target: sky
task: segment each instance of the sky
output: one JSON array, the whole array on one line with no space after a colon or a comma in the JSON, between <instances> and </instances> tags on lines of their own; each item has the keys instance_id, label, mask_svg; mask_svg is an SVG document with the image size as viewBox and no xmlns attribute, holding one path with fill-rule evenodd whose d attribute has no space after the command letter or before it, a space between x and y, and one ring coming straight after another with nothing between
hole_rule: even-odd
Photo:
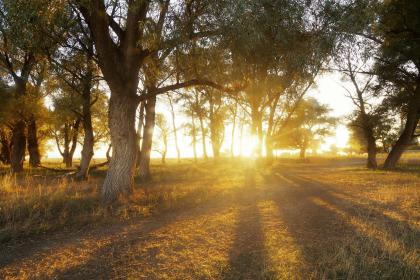
<instances>
[{"instance_id":1,"label":"sky","mask_svg":"<svg viewBox=\"0 0 420 280\"><path fill-rule=\"evenodd\" d=\"M340 119L344 119L348 115L354 110L354 106L350 99L346 96L346 91L343 86L351 89L349 84L340 80L340 74L327 73L317 78L316 82L316 86L310 89L306 97L314 97L322 104L328 105L331 109L331 115ZM346 147L349 136L348 131L343 120L337 124L335 132L332 136L326 138L324 143L320 146L322 151L328 151L331 145L335 145L340 148ZM243 143L235 143L234 151L236 154L251 155L255 141L250 135L249 131L245 127L244 132ZM182 157L193 157L190 138L184 135L184 129L180 128L178 132L178 140ZM230 153L232 137L231 138L232 124L227 124L225 128L225 137L221 152L226 154ZM163 103L158 101L156 112L164 114L170 123L171 119L168 106ZM49 142L48 158L57 158L61 157L57 150L55 143ZM176 152L173 137L169 139L167 158L172 158L176 157ZM102 145L98 145L95 149L95 158L105 158L106 146ZM176 116L176 122L180 125L186 121L186 117L178 113ZM202 148L201 139L197 146L197 150L199 157L203 153ZM79 145L74 154L74 158L80 158L81 146ZM211 156L211 143L206 141L208 155ZM235 137L235 141L239 142L239 129L236 129ZM152 157L159 158L160 154L152 150ZM158 136L159 132L155 130L155 135Z\"/></svg>"}]
</instances>

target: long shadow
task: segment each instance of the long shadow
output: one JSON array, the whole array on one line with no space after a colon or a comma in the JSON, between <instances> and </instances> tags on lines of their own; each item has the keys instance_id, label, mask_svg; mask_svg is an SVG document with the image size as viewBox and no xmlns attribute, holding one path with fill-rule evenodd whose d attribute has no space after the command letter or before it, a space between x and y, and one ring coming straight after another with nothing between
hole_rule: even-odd
<instances>
[{"instance_id":1,"label":"long shadow","mask_svg":"<svg viewBox=\"0 0 420 280\"><path fill-rule=\"evenodd\" d=\"M141 267L155 267L159 265L156 255L159 253L159 247L144 253L139 252L138 255L127 256L126 254L133 246L137 246L147 241L150 235L162 228L172 224L176 224L183 214L187 214L187 219L193 209L195 213L191 213L195 219L205 215L217 215L226 211L231 207L233 198L241 192L240 186L231 197L219 193L201 205L193 208L189 207L173 213L168 212L164 217L156 218L164 221L158 223L153 219L144 227L127 228L126 232L115 236L115 240L109 244L102 247L95 251L90 253L90 257L82 263L62 271L58 271L52 278L57 279L72 279L76 278L83 279L105 279L124 278L125 271L131 264L134 260L133 266L137 269L135 262L141 262ZM145 277L149 274L145 271Z\"/></svg>"},{"instance_id":2,"label":"long shadow","mask_svg":"<svg viewBox=\"0 0 420 280\"><path fill-rule=\"evenodd\" d=\"M370 207L354 200L361 198L338 190L332 186L316 180L304 178L303 177L289 174L285 176L303 186L311 185L311 191L316 195L321 196L324 200L345 212L349 215L356 218L362 219L374 226L380 227L381 231L387 232L390 236L396 240L399 240L408 249L414 250L420 248L420 231L414 228L407 222L395 219L384 214L381 210L386 210L382 204L366 199L365 202L372 205L377 209ZM410 238L401 239L401 232L407 233ZM345 197L344 199L336 196L335 194ZM381 221L381 223L386 225L379 225L377 221ZM343 202L345 202L345 207L343 206ZM361 212L364 216L360 216Z\"/></svg>"},{"instance_id":3,"label":"long shadow","mask_svg":"<svg viewBox=\"0 0 420 280\"><path fill-rule=\"evenodd\" d=\"M221 279L276 279L275 272L268 266L268 258L264 243L264 234L262 230L261 218L257 204L259 199L259 196L255 181L256 171L253 167L245 171L244 178L245 176L243 191L237 197L239 210L233 244L232 244L229 255L229 262L226 268L221 272Z\"/></svg>"},{"instance_id":4,"label":"long shadow","mask_svg":"<svg viewBox=\"0 0 420 280\"><path fill-rule=\"evenodd\" d=\"M10 265L29 259L33 257L38 257L59 251L60 249L69 245L76 245L73 247L80 247L87 240L99 240L99 237L103 239L115 235L129 228L133 225L145 223L146 228L148 224L152 224L157 220L164 220L167 222L160 224L164 226L175 221L177 217L195 209L199 208L198 214L204 214L214 208L223 209L229 207L232 200L235 196L235 192L240 192L239 186L229 194L218 192L213 192L207 193L204 202L201 196L203 191L200 188L192 190L182 197L177 199L176 204L168 208L162 208L150 218L136 218L126 222L120 222L103 226L99 228L89 229L85 229L78 232L66 234L60 233L49 238L48 236L39 236L36 240L17 244L11 243L0 247L0 278L1 276L1 268ZM138 231L142 231L143 227L139 227ZM103 248L103 252L107 251L107 248ZM197 198L202 199L196 203ZM212 206L206 211L208 205ZM96 262L93 258L91 263ZM73 272L78 269L71 269ZM146 230L144 234L148 234Z\"/></svg>"},{"instance_id":5,"label":"long shadow","mask_svg":"<svg viewBox=\"0 0 420 280\"><path fill-rule=\"evenodd\" d=\"M275 186L277 193L275 201L278 207L280 216L288 226L288 230L295 240L300 250L304 263L303 272L308 278L319 279L382 279L385 275L391 279L419 279L420 275L418 269L407 263L398 256L386 251L378 240L361 231L346 220L337 212L314 202L314 199L320 199L340 210L347 215L352 216L348 209L339 203L339 199L328 193L325 188L321 188L312 181L296 177L289 172L282 175L288 180L282 182L281 178L276 179L283 187Z\"/></svg>"},{"instance_id":6,"label":"long shadow","mask_svg":"<svg viewBox=\"0 0 420 280\"><path fill-rule=\"evenodd\" d=\"M116 236L114 240L107 245L102 247L95 251L90 252L90 256L87 260L80 264L61 271L57 271L51 278L56 279L125 279L130 269L137 269L148 267L159 267L160 263L156 258L160 251L159 247L150 249L146 252L141 252L131 255L127 255L128 252L132 252L132 248L137 247L143 243L147 242L150 237L158 230L177 222L178 215L168 215L163 222L157 223L151 222L147 227L136 227ZM194 213L200 217L201 215L212 214L217 215L218 211L225 211L225 208L216 210L213 208L211 209L205 209ZM144 272L143 279L149 279L149 272ZM137 264L141 261L141 265Z\"/></svg>"}]
</instances>

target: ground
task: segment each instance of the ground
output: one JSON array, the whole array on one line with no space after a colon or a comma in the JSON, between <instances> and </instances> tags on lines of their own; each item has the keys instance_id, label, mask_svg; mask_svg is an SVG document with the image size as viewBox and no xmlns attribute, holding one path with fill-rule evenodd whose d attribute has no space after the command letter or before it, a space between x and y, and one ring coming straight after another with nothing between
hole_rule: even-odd
<instances>
[{"instance_id":1,"label":"ground","mask_svg":"<svg viewBox=\"0 0 420 280\"><path fill-rule=\"evenodd\" d=\"M105 211L103 217L112 216L112 222L98 222L91 226L68 226L39 233L24 234L15 239L11 238L0 244L0 279L420 279L420 178L417 172L400 172L366 171L360 161L343 160L310 162L278 161L269 164L247 159L224 162L187 163L168 167L154 166L155 179L149 184L141 184L132 201L125 202L147 210L140 211L124 208L129 213L125 219ZM14 228L16 235L22 226L16 222ZM165 204L165 207L145 207L152 204ZM97 213L97 205L88 211ZM136 205L136 199L143 201Z\"/></svg>"}]
</instances>

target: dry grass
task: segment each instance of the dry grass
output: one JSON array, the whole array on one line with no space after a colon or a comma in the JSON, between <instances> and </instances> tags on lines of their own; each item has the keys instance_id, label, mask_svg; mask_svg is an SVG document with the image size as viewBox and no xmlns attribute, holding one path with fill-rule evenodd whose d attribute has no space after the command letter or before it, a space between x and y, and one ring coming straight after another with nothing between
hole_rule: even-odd
<instances>
[{"instance_id":1,"label":"dry grass","mask_svg":"<svg viewBox=\"0 0 420 280\"><path fill-rule=\"evenodd\" d=\"M228 173L233 177L220 178L216 175L225 167L216 168L211 162L197 165L185 163L184 164L154 165L154 173L153 180L135 189L129 201L123 201L113 205L112 209L101 204L98 193L105 170L100 170L95 173L88 182L75 182L50 171L34 169L19 177L8 173L0 177L0 244L10 240L29 235L68 229L72 230L87 226L96 226L100 224L125 220L135 217L146 217L162 211L196 206L215 195L222 195L229 190L229 186L223 183L223 179L229 181L238 179L234 177L239 171L235 171L231 165ZM56 162L49 162L49 166L54 167Z\"/></svg>"},{"instance_id":2,"label":"dry grass","mask_svg":"<svg viewBox=\"0 0 420 280\"><path fill-rule=\"evenodd\" d=\"M0 257L0 278L21 279L92 279L96 278L105 279L420 279L420 176L412 172L400 172L368 171L356 162L337 159L331 161L321 159L303 163L295 160L278 161L270 166L260 162L257 167L249 160L171 164L167 166L153 165L154 179L138 188L129 202L106 212L97 201L96 190L102 179L102 170L87 184L83 184L59 180L43 182L35 178L23 178L3 177L1 202L1 214L6 216L9 233L26 232L32 227L48 231L68 228L68 234L57 233L46 240L41 238L34 242L17 246L12 242L7 243ZM83 219L95 224L89 230L75 231L75 227L81 227ZM36 210L21 210L45 203Z\"/></svg>"}]
</instances>

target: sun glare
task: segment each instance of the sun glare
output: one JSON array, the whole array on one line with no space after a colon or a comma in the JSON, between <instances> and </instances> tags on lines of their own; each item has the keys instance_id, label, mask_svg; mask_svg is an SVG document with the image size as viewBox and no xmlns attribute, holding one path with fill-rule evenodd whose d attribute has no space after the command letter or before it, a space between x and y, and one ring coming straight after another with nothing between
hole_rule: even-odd
<instances>
[{"instance_id":1,"label":"sun glare","mask_svg":"<svg viewBox=\"0 0 420 280\"><path fill-rule=\"evenodd\" d=\"M256 150L258 143L258 137L255 135L250 135L252 136L245 137L242 139L241 146L241 155L249 157L255 155Z\"/></svg>"}]
</instances>

